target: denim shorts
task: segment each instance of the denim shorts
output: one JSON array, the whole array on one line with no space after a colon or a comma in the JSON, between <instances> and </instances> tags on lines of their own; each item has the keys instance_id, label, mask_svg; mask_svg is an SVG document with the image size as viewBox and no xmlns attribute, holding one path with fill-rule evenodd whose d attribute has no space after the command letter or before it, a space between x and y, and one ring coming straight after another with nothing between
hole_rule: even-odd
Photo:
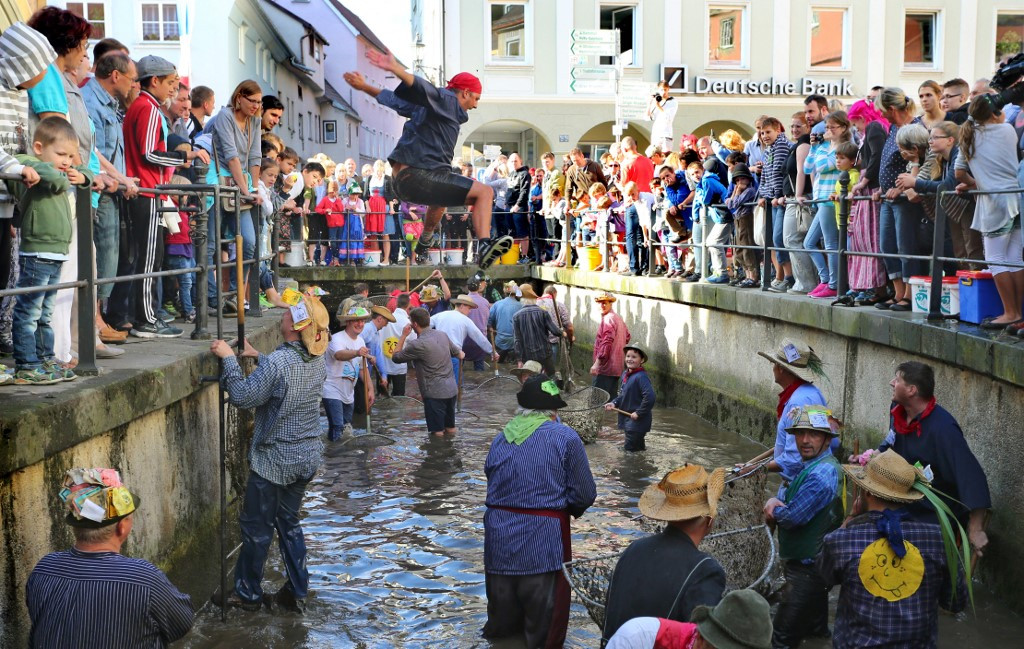
<instances>
[{"instance_id":1,"label":"denim shorts","mask_svg":"<svg viewBox=\"0 0 1024 649\"><path fill-rule=\"evenodd\" d=\"M456 397L452 397L447 399L435 399L424 396L424 408L425 416L428 432L433 433L441 432L447 429L455 429L455 413Z\"/></svg>"}]
</instances>

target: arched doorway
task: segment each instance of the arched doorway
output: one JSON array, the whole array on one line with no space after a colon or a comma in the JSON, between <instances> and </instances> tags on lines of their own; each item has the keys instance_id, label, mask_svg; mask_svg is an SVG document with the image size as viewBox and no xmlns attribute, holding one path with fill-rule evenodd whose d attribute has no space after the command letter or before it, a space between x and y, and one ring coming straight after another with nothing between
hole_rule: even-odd
<instances>
[{"instance_id":1,"label":"arched doorway","mask_svg":"<svg viewBox=\"0 0 1024 649\"><path fill-rule=\"evenodd\" d=\"M693 132L698 138L708 135L713 131L717 136L729 129L735 130L746 140L751 139L754 135L754 131L753 124L746 124L732 120L714 120L705 123L697 127Z\"/></svg>"},{"instance_id":2,"label":"arched doorway","mask_svg":"<svg viewBox=\"0 0 1024 649\"><path fill-rule=\"evenodd\" d=\"M615 121L607 121L594 126L580 137L578 146L591 160L598 160L602 154L608 151L610 144L617 140L611 131ZM629 136L636 140L638 151L643 153L650 143L650 135L630 122L628 126L623 132L622 137Z\"/></svg>"},{"instance_id":3,"label":"arched doorway","mask_svg":"<svg viewBox=\"0 0 1024 649\"><path fill-rule=\"evenodd\" d=\"M479 127L464 139L461 149L461 156L464 161L471 161L477 169L488 166L499 150L504 156L517 151L522 157L525 164L532 167L540 165L540 156L545 152L551 150L551 146L544 134L527 122L511 119L502 119L489 122Z\"/></svg>"}]
</instances>

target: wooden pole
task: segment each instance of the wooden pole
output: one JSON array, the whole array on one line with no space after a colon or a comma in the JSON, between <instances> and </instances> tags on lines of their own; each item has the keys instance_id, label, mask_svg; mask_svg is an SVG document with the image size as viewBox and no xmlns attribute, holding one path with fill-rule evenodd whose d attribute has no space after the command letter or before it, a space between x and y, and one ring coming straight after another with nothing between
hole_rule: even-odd
<instances>
[{"instance_id":1,"label":"wooden pole","mask_svg":"<svg viewBox=\"0 0 1024 649\"><path fill-rule=\"evenodd\" d=\"M406 271L405 275L406 291L407 294L411 292L410 289L410 277L411 257L407 255L406 258Z\"/></svg>"},{"instance_id":2,"label":"wooden pole","mask_svg":"<svg viewBox=\"0 0 1024 649\"><path fill-rule=\"evenodd\" d=\"M461 412L461 406L463 390L463 379L465 358L463 358L458 361L459 364L458 379L457 412Z\"/></svg>"},{"instance_id":3,"label":"wooden pole","mask_svg":"<svg viewBox=\"0 0 1024 649\"><path fill-rule=\"evenodd\" d=\"M371 379L371 374L369 370L369 361L367 358L363 358L362 370L364 385L364 401L366 408L366 433L371 434L371 405L370 396L372 388Z\"/></svg>"},{"instance_id":4,"label":"wooden pole","mask_svg":"<svg viewBox=\"0 0 1024 649\"><path fill-rule=\"evenodd\" d=\"M243 239L241 233L235 235L236 257L236 261L235 265L236 273L236 297L237 329L238 335L237 348L239 355L244 349L245 325L245 310L244 306L245 298L244 288Z\"/></svg>"},{"instance_id":5,"label":"wooden pole","mask_svg":"<svg viewBox=\"0 0 1024 649\"><path fill-rule=\"evenodd\" d=\"M496 353L495 340L494 331L489 332L490 341L492 348L492 353ZM497 360L494 360L492 355L492 367L494 371L495 377L499 376L499 371L497 363Z\"/></svg>"}]
</instances>

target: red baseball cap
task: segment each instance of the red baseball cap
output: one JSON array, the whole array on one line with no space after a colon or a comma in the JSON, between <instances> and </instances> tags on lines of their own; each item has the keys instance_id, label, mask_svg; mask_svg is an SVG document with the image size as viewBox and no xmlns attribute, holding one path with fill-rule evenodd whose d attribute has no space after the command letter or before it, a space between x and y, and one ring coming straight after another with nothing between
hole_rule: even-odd
<instances>
[{"instance_id":1,"label":"red baseball cap","mask_svg":"<svg viewBox=\"0 0 1024 649\"><path fill-rule=\"evenodd\" d=\"M446 88L452 90L466 90L478 94L482 94L482 85L479 79L473 74L466 72L460 72L453 77L448 83Z\"/></svg>"}]
</instances>

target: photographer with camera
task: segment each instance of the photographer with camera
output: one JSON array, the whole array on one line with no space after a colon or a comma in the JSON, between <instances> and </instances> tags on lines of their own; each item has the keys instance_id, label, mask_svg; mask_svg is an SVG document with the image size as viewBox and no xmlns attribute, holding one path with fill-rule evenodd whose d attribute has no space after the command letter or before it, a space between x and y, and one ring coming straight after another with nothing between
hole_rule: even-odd
<instances>
[{"instance_id":1,"label":"photographer with camera","mask_svg":"<svg viewBox=\"0 0 1024 649\"><path fill-rule=\"evenodd\" d=\"M652 144L660 146L663 151L671 151L673 147L673 123L678 107L678 103L670 93L670 87L667 81L663 80L658 82L656 92L649 101L646 116L653 121L651 133L651 140Z\"/></svg>"}]
</instances>

